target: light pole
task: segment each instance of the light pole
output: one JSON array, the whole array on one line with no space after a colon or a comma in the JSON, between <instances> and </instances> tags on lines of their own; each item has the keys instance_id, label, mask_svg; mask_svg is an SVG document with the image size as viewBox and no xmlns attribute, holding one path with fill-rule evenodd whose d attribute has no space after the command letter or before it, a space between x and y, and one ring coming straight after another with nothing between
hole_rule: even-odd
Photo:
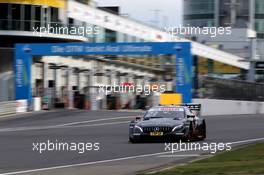
<instances>
[{"instance_id":1,"label":"light pole","mask_svg":"<svg viewBox=\"0 0 264 175\"><path fill-rule=\"evenodd\" d=\"M256 49L256 32L254 30L248 29L247 36L250 40L250 47L251 45L250 50L250 57L248 61L249 61L249 68L247 76L247 81L251 82L255 82L255 65Z\"/></svg>"}]
</instances>

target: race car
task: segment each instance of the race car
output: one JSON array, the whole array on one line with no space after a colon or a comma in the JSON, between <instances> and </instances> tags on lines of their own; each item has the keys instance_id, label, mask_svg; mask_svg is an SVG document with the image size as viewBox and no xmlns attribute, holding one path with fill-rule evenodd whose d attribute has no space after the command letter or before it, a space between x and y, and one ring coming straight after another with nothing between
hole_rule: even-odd
<instances>
[{"instance_id":1,"label":"race car","mask_svg":"<svg viewBox=\"0 0 264 175\"><path fill-rule=\"evenodd\" d=\"M133 143L144 141L150 138L154 139L158 139L163 138L171 140L184 140L188 141L193 140L202 140L206 138L206 124L205 119L200 117L200 113L201 105L199 104L184 104L177 106L158 106L150 108L142 117L138 117L134 120L130 122L129 127L129 141Z\"/></svg>"}]
</instances>

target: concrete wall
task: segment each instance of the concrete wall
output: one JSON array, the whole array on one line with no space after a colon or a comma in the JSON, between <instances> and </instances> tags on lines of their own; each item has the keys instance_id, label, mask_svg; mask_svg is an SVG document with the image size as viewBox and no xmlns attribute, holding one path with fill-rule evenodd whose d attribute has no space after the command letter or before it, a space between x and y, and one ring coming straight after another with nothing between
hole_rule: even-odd
<instances>
[{"instance_id":1,"label":"concrete wall","mask_svg":"<svg viewBox=\"0 0 264 175\"><path fill-rule=\"evenodd\" d=\"M219 115L246 114L264 114L264 102L244 101L226 100L206 99L193 99L193 103L201 103L202 105L202 115Z\"/></svg>"}]
</instances>

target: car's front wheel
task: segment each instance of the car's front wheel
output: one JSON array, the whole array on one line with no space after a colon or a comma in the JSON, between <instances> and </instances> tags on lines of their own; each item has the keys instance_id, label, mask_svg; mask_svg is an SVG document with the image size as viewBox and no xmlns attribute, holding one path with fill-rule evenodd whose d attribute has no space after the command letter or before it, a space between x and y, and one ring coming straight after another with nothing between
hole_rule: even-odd
<instances>
[{"instance_id":1,"label":"car's front wheel","mask_svg":"<svg viewBox=\"0 0 264 175\"><path fill-rule=\"evenodd\" d=\"M129 142L132 143L139 143L139 139L137 139L129 137Z\"/></svg>"}]
</instances>

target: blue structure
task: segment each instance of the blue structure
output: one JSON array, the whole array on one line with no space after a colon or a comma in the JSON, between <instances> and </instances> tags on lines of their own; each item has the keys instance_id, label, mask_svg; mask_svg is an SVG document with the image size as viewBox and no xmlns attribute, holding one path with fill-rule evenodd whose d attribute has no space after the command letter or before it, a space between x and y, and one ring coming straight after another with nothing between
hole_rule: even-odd
<instances>
[{"instance_id":1,"label":"blue structure","mask_svg":"<svg viewBox=\"0 0 264 175\"><path fill-rule=\"evenodd\" d=\"M172 54L176 55L176 93L181 93L183 96L183 102L187 103L191 102L192 96L192 67L191 44L188 42L155 42L133 43L64 43L40 44L16 44L16 50L14 59L15 80L16 100L27 100L30 107L32 101L31 82L31 65L33 56L62 56L85 55L145 55Z\"/></svg>"}]
</instances>

